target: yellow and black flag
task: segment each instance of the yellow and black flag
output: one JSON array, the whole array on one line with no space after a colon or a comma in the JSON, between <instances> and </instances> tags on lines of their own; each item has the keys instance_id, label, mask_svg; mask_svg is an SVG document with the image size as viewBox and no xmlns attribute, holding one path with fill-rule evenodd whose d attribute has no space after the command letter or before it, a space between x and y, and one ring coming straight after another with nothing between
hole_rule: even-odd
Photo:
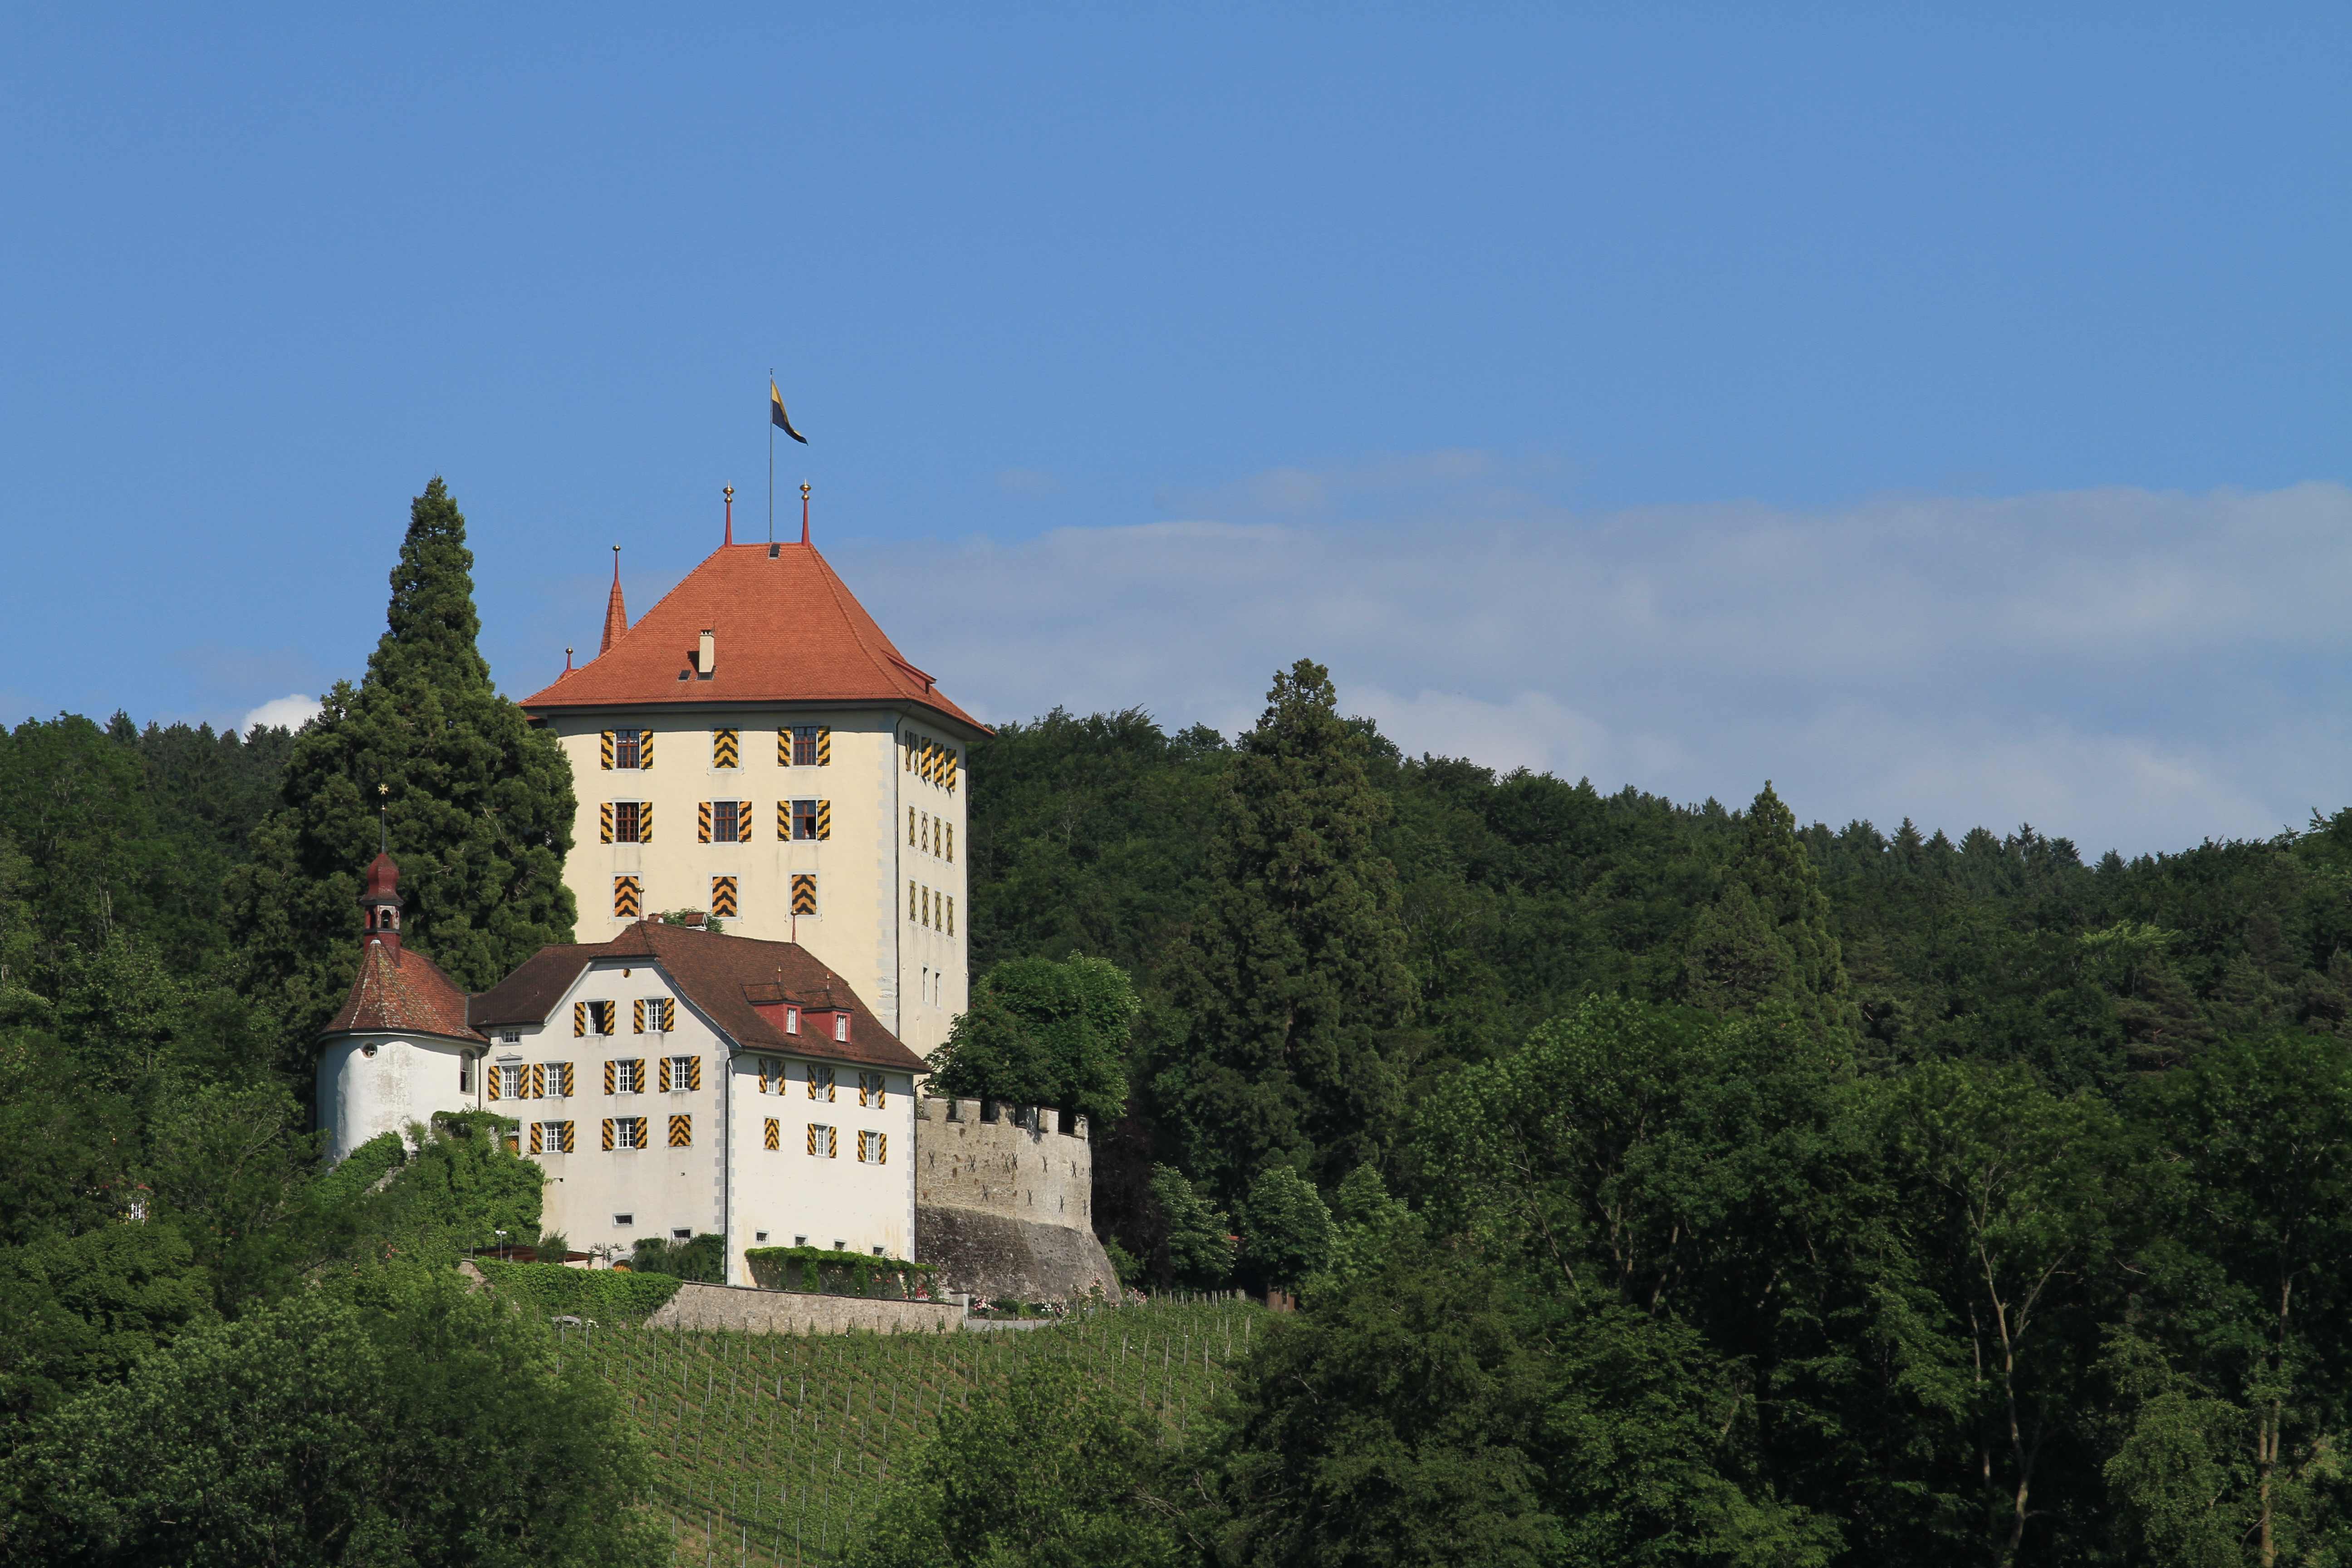
<instances>
[{"instance_id":1,"label":"yellow and black flag","mask_svg":"<svg viewBox=\"0 0 2352 1568\"><path fill-rule=\"evenodd\" d=\"M776 384L772 378L771 390L771 416L772 426L782 429L794 440L803 444L807 444L807 438L800 434L791 424Z\"/></svg>"}]
</instances>

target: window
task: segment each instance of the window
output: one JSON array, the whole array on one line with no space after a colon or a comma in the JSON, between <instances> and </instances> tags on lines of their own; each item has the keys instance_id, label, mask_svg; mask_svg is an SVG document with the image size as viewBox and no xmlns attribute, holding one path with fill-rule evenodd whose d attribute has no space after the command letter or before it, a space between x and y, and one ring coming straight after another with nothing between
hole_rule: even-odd
<instances>
[{"instance_id":1,"label":"window","mask_svg":"<svg viewBox=\"0 0 2352 1568\"><path fill-rule=\"evenodd\" d=\"M946 934L952 936L955 931L954 908L954 897L950 895L946 898L945 904L946 910L945 928Z\"/></svg>"},{"instance_id":2,"label":"window","mask_svg":"<svg viewBox=\"0 0 2352 1568\"><path fill-rule=\"evenodd\" d=\"M613 1224L617 1227L632 1226L635 1223L633 1213L617 1213L613 1215Z\"/></svg>"},{"instance_id":3,"label":"window","mask_svg":"<svg viewBox=\"0 0 2352 1568\"><path fill-rule=\"evenodd\" d=\"M771 1092L772 1085L781 1089L782 1064L773 1058L762 1057L755 1059L758 1077L758 1092L764 1094Z\"/></svg>"},{"instance_id":4,"label":"window","mask_svg":"<svg viewBox=\"0 0 2352 1568\"><path fill-rule=\"evenodd\" d=\"M679 1148L691 1146L691 1115L683 1113L672 1113L668 1119L667 1147Z\"/></svg>"},{"instance_id":5,"label":"window","mask_svg":"<svg viewBox=\"0 0 2352 1568\"><path fill-rule=\"evenodd\" d=\"M859 1105L883 1109L887 1104L887 1086L885 1078L881 1073L862 1071L858 1074L859 1089Z\"/></svg>"},{"instance_id":6,"label":"window","mask_svg":"<svg viewBox=\"0 0 2352 1568\"><path fill-rule=\"evenodd\" d=\"M731 875L711 878L710 905L709 911L711 916L719 918L736 918L739 907L739 879Z\"/></svg>"},{"instance_id":7,"label":"window","mask_svg":"<svg viewBox=\"0 0 2352 1568\"><path fill-rule=\"evenodd\" d=\"M572 1123L567 1121L549 1121L530 1123L530 1152L535 1154L572 1152L573 1146Z\"/></svg>"},{"instance_id":8,"label":"window","mask_svg":"<svg viewBox=\"0 0 2352 1568\"><path fill-rule=\"evenodd\" d=\"M712 765L716 768L737 768L740 764L740 731L735 729L713 729L712 735Z\"/></svg>"},{"instance_id":9,"label":"window","mask_svg":"<svg viewBox=\"0 0 2352 1568\"><path fill-rule=\"evenodd\" d=\"M931 849L930 836L931 820L927 814L923 814L921 820L922 827L922 838L919 847L927 853Z\"/></svg>"},{"instance_id":10,"label":"window","mask_svg":"<svg viewBox=\"0 0 2352 1568\"><path fill-rule=\"evenodd\" d=\"M807 1068L807 1097L813 1100L820 1099L829 1101L835 1100L835 1074L832 1067L812 1064Z\"/></svg>"},{"instance_id":11,"label":"window","mask_svg":"<svg viewBox=\"0 0 2352 1568\"><path fill-rule=\"evenodd\" d=\"M909 806L908 810L908 847L917 847L917 830L918 814L916 808Z\"/></svg>"},{"instance_id":12,"label":"window","mask_svg":"<svg viewBox=\"0 0 2352 1568\"><path fill-rule=\"evenodd\" d=\"M910 921L916 920L917 896L917 884L911 878L908 883L907 899L907 917Z\"/></svg>"},{"instance_id":13,"label":"window","mask_svg":"<svg viewBox=\"0 0 2352 1568\"><path fill-rule=\"evenodd\" d=\"M787 1005L785 1009L785 1032L789 1035L797 1035L800 1031L800 1009L795 1005Z\"/></svg>"},{"instance_id":14,"label":"window","mask_svg":"<svg viewBox=\"0 0 2352 1568\"><path fill-rule=\"evenodd\" d=\"M617 1032L617 1008L614 1001L589 1001L587 1017L591 1032L595 1035L610 1037Z\"/></svg>"},{"instance_id":15,"label":"window","mask_svg":"<svg viewBox=\"0 0 2352 1568\"><path fill-rule=\"evenodd\" d=\"M642 887L640 879L634 876L619 876L613 879L613 918L633 920L640 918L642 906Z\"/></svg>"},{"instance_id":16,"label":"window","mask_svg":"<svg viewBox=\"0 0 2352 1568\"><path fill-rule=\"evenodd\" d=\"M847 1011L838 1011L834 1016L834 1039L837 1042L848 1042L850 1036L850 1018Z\"/></svg>"},{"instance_id":17,"label":"window","mask_svg":"<svg viewBox=\"0 0 2352 1568\"><path fill-rule=\"evenodd\" d=\"M701 802L698 813L698 830L699 841L707 843L751 842L752 819L750 802L720 800Z\"/></svg>"},{"instance_id":18,"label":"window","mask_svg":"<svg viewBox=\"0 0 2352 1568\"><path fill-rule=\"evenodd\" d=\"M569 1098L575 1093L573 1063L546 1064L546 1094L558 1098Z\"/></svg>"},{"instance_id":19,"label":"window","mask_svg":"<svg viewBox=\"0 0 2352 1568\"><path fill-rule=\"evenodd\" d=\"M803 766L824 765L829 760L829 729L817 726L798 726L792 731L793 765Z\"/></svg>"},{"instance_id":20,"label":"window","mask_svg":"<svg viewBox=\"0 0 2352 1568\"><path fill-rule=\"evenodd\" d=\"M645 1071L643 1058L627 1059L609 1059L605 1062L604 1090L606 1094L643 1092Z\"/></svg>"},{"instance_id":21,"label":"window","mask_svg":"<svg viewBox=\"0 0 2352 1568\"><path fill-rule=\"evenodd\" d=\"M641 998L633 1004L633 1032L641 1034L646 1032L667 1033L675 1027L674 1002L669 997Z\"/></svg>"},{"instance_id":22,"label":"window","mask_svg":"<svg viewBox=\"0 0 2352 1568\"><path fill-rule=\"evenodd\" d=\"M604 1147L609 1150L633 1151L646 1147L646 1121L641 1117L606 1118L604 1123ZM615 1224L632 1223L626 1218L616 1216Z\"/></svg>"},{"instance_id":23,"label":"window","mask_svg":"<svg viewBox=\"0 0 2352 1568\"><path fill-rule=\"evenodd\" d=\"M608 841L621 843L643 843L648 836L645 830L649 823L650 814L646 803L635 801L620 801L608 804L612 829Z\"/></svg>"},{"instance_id":24,"label":"window","mask_svg":"<svg viewBox=\"0 0 2352 1568\"><path fill-rule=\"evenodd\" d=\"M817 838L818 800L812 799L796 799L792 802L793 830L793 837L797 840L808 840Z\"/></svg>"},{"instance_id":25,"label":"window","mask_svg":"<svg viewBox=\"0 0 2352 1568\"><path fill-rule=\"evenodd\" d=\"M691 1239L691 1231L689 1227L675 1227L671 1232L672 1239L678 1241L687 1241Z\"/></svg>"},{"instance_id":26,"label":"window","mask_svg":"<svg viewBox=\"0 0 2352 1568\"><path fill-rule=\"evenodd\" d=\"M887 1163L887 1134L879 1131L859 1131L857 1144L857 1158L862 1163L877 1164Z\"/></svg>"},{"instance_id":27,"label":"window","mask_svg":"<svg viewBox=\"0 0 2352 1568\"><path fill-rule=\"evenodd\" d=\"M650 749L645 744L646 733L643 730L631 729L609 731L613 744L613 767L627 770L640 769L647 764L646 753Z\"/></svg>"},{"instance_id":28,"label":"window","mask_svg":"<svg viewBox=\"0 0 2352 1568\"><path fill-rule=\"evenodd\" d=\"M795 915L814 916L818 914L817 877L810 873L794 873L792 879L792 912Z\"/></svg>"},{"instance_id":29,"label":"window","mask_svg":"<svg viewBox=\"0 0 2352 1568\"><path fill-rule=\"evenodd\" d=\"M472 1087L472 1075L471 1070L472 1059L469 1056L460 1055L457 1064L458 1071L458 1089L461 1093L470 1093Z\"/></svg>"},{"instance_id":30,"label":"window","mask_svg":"<svg viewBox=\"0 0 2352 1568\"><path fill-rule=\"evenodd\" d=\"M954 860L954 826L951 822L944 825L945 845L943 858L950 862Z\"/></svg>"},{"instance_id":31,"label":"window","mask_svg":"<svg viewBox=\"0 0 2352 1568\"><path fill-rule=\"evenodd\" d=\"M756 1243L764 1244L769 1240L769 1233L764 1230L758 1230L754 1232Z\"/></svg>"},{"instance_id":32,"label":"window","mask_svg":"<svg viewBox=\"0 0 2352 1568\"><path fill-rule=\"evenodd\" d=\"M520 1099L523 1097L526 1070L522 1064L501 1064L497 1068L497 1082L492 1098Z\"/></svg>"},{"instance_id":33,"label":"window","mask_svg":"<svg viewBox=\"0 0 2352 1568\"><path fill-rule=\"evenodd\" d=\"M764 1148L769 1151L776 1151L780 1149L780 1121L771 1118L764 1121Z\"/></svg>"},{"instance_id":34,"label":"window","mask_svg":"<svg viewBox=\"0 0 2352 1568\"><path fill-rule=\"evenodd\" d=\"M809 1244L806 1235L795 1235L793 1243L794 1247L805 1247Z\"/></svg>"},{"instance_id":35,"label":"window","mask_svg":"<svg viewBox=\"0 0 2352 1568\"><path fill-rule=\"evenodd\" d=\"M675 1056L663 1058L660 1070L661 1089L666 1092L698 1090L700 1087L699 1060L698 1057Z\"/></svg>"},{"instance_id":36,"label":"window","mask_svg":"<svg viewBox=\"0 0 2352 1568\"><path fill-rule=\"evenodd\" d=\"M835 1127L820 1124L808 1124L806 1131L806 1152L811 1156L829 1159L836 1157L836 1139Z\"/></svg>"}]
</instances>

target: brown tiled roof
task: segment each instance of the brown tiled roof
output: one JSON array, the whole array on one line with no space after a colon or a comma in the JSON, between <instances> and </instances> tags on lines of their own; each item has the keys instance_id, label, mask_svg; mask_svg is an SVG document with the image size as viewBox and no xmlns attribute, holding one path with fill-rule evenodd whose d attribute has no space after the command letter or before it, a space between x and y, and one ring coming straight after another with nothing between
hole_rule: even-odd
<instances>
[{"instance_id":1,"label":"brown tiled roof","mask_svg":"<svg viewBox=\"0 0 2352 1568\"><path fill-rule=\"evenodd\" d=\"M483 1038L467 1026L468 997L431 959L415 951L370 940L363 951L361 968L345 1003L321 1033L325 1035L385 1032L425 1035L481 1044Z\"/></svg>"},{"instance_id":2,"label":"brown tiled roof","mask_svg":"<svg viewBox=\"0 0 2352 1568\"><path fill-rule=\"evenodd\" d=\"M986 729L936 689L930 677L907 660L812 544L723 544L632 626L619 632L593 661L565 674L521 704L530 711L675 703L868 702L924 709L979 734ZM702 630L714 632L714 672L704 679L693 668Z\"/></svg>"},{"instance_id":3,"label":"brown tiled roof","mask_svg":"<svg viewBox=\"0 0 2352 1568\"><path fill-rule=\"evenodd\" d=\"M912 1072L925 1071L923 1059L898 1040L845 983L799 944L719 934L656 921L634 923L610 942L545 947L490 990L473 997L467 1021L478 1030L488 1031L506 1024L543 1024L585 967L598 961L641 959L657 965L683 996L741 1047ZM845 1006L852 1016L851 1040L840 1043L809 1029L788 1036L762 1010L788 998L809 1010Z\"/></svg>"}]
</instances>

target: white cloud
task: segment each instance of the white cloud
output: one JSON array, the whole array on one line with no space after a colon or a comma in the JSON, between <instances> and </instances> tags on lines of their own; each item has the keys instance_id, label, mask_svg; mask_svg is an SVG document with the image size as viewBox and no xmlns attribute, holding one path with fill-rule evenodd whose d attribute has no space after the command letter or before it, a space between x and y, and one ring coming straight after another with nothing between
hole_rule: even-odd
<instances>
[{"instance_id":1,"label":"white cloud","mask_svg":"<svg viewBox=\"0 0 2352 1568\"><path fill-rule=\"evenodd\" d=\"M298 729L320 711L321 704L314 698L299 692L269 700L246 713L237 726L240 732L248 732L256 725Z\"/></svg>"},{"instance_id":2,"label":"white cloud","mask_svg":"<svg viewBox=\"0 0 2352 1568\"><path fill-rule=\"evenodd\" d=\"M1583 515L1515 489L1496 461L1445 452L1327 475L1285 470L1192 498L1219 515L1190 521L1059 531L1013 546L984 542L842 561L851 583L949 692L991 719L1143 705L1173 725L1202 720L1230 731L1253 721L1275 668L1304 655L1329 664L1345 700L1406 747L1738 805L1769 776L1803 816L2003 829L2025 821L2097 850L2178 847L2211 837L2267 834L2352 795L2352 489L2317 482L2264 493L2163 494L2117 489L1982 500L1902 495L1815 513L1727 505Z\"/></svg>"}]
</instances>

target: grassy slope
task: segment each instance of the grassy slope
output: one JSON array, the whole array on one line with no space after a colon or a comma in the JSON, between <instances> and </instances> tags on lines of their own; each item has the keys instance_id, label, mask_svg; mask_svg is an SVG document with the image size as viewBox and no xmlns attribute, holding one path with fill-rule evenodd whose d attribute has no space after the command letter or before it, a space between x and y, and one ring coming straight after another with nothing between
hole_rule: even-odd
<instances>
[{"instance_id":1,"label":"grassy slope","mask_svg":"<svg viewBox=\"0 0 2352 1568\"><path fill-rule=\"evenodd\" d=\"M680 1563L826 1563L874 1505L886 1477L905 1468L918 1444L936 1430L943 1410L965 1403L972 1390L1004 1384L1036 1356L1073 1357L1175 1430L1194 1419L1227 1379L1226 1368L1264 1329L1259 1310L1232 1302L1157 1303L1097 1311L1045 1330L910 1336L774 1336L605 1327L562 1331L565 1355L585 1355L616 1390L655 1453L656 1499L675 1519Z\"/></svg>"}]
</instances>

